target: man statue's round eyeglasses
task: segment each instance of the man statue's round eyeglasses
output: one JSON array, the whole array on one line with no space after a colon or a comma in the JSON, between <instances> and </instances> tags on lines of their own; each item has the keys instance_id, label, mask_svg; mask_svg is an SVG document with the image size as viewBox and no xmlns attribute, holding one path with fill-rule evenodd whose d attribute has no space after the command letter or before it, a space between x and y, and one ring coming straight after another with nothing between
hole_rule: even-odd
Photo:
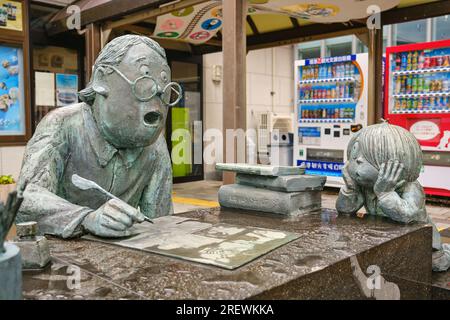
<instances>
[{"instance_id":1,"label":"man statue's round eyeglasses","mask_svg":"<svg viewBox=\"0 0 450 320\"><path fill-rule=\"evenodd\" d=\"M171 82L166 85L162 88L159 86L154 78L148 75L142 76L133 81L129 80L124 74L115 67L110 65L100 65L101 67L110 68L116 72L120 76L131 86L134 96L140 101L146 102L158 95L165 104L169 106L173 106L177 104L181 99L182 95L182 89L180 85L175 82Z\"/></svg>"}]
</instances>

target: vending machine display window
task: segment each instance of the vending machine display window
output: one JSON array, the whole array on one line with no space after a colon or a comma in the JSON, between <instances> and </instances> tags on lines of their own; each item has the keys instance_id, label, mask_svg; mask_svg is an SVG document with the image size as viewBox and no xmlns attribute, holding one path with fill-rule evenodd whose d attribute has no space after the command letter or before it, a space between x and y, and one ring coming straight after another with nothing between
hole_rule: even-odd
<instances>
[{"instance_id":1,"label":"vending machine display window","mask_svg":"<svg viewBox=\"0 0 450 320\"><path fill-rule=\"evenodd\" d=\"M367 54L348 55L335 57L299 60L295 62L295 80L296 114L298 133L297 145L294 145L294 163L307 165L307 173L312 174L328 175L327 185L339 187L343 184L341 169L346 159L346 147L353 133L352 126L367 124L367 75L368 63ZM329 150L337 148L341 156L331 159L322 150ZM301 152L308 146L306 154Z\"/></svg>"}]
</instances>

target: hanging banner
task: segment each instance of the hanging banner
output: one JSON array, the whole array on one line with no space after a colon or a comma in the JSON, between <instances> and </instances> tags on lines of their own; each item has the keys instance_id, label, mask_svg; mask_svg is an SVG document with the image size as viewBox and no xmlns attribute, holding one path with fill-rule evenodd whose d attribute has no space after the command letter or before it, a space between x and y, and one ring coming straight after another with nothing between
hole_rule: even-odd
<instances>
[{"instance_id":1,"label":"hanging banner","mask_svg":"<svg viewBox=\"0 0 450 320\"><path fill-rule=\"evenodd\" d=\"M212 38L222 26L222 5L221 1L209 1L166 14L158 17L157 20L157 24L154 33L154 37L159 38L183 40L191 43L198 44L206 42Z\"/></svg>"},{"instance_id":2,"label":"hanging banner","mask_svg":"<svg viewBox=\"0 0 450 320\"><path fill-rule=\"evenodd\" d=\"M248 9L247 14L281 14L296 18L308 20L318 23L346 22L352 19L362 19L374 13L381 12L393 8L399 4L401 0L372 0L369 5L366 1L344 0L319 0L317 3L310 0L248 0ZM157 38L179 40L195 44L199 44L204 43L213 38L222 27L223 22L222 17L222 1L218 0L208 1L203 3L176 11L164 15L158 16L156 26L153 37Z\"/></svg>"},{"instance_id":3,"label":"hanging banner","mask_svg":"<svg viewBox=\"0 0 450 320\"><path fill-rule=\"evenodd\" d=\"M249 5L261 12L279 14L285 14L295 18L309 20L318 23L346 22L352 19L360 19L368 17L369 15L391 9L399 4L401 0L376 0L366 1L344 0L320 0L316 1L306 0L248 0Z\"/></svg>"}]
</instances>

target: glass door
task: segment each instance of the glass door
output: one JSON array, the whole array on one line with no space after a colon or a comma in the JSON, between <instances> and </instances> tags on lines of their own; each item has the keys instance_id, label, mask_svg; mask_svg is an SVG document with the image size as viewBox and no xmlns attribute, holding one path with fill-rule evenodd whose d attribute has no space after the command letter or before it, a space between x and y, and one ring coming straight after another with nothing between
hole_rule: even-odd
<instances>
[{"instance_id":1,"label":"glass door","mask_svg":"<svg viewBox=\"0 0 450 320\"><path fill-rule=\"evenodd\" d=\"M172 159L172 165L174 182L186 182L190 181L203 180L203 143L202 139L203 135L202 116L202 85L201 81L202 67L200 58L200 62L190 62L175 60L170 61L172 72L172 81L178 82L182 86L183 92L183 97L178 104L172 107L169 113L166 131L166 137Z\"/></svg>"}]
</instances>

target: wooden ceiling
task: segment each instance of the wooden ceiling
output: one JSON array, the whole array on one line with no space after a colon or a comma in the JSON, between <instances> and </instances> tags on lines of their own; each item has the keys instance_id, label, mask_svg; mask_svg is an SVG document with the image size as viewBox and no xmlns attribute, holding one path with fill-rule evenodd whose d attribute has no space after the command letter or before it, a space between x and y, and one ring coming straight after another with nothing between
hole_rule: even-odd
<instances>
[{"instance_id":1,"label":"wooden ceiling","mask_svg":"<svg viewBox=\"0 0 450 320\"><path fill-rule=\"evenodd\" d=\"M82 11L81 21L83 26L92 23L101 23L104 29L117 33L135 33L151 36L156 23L156 17L182 7L198 4L207 0L183 0L178 2L163 0L135 0L131 1L117 0L80 0L73 3L79 5ZM267 14L247 15L247 46L249 50L314 40L349 34L361 34L367 32L365 19L361 20L353 20L343 23L318 24L304 19L292 18L286 15ZM383 12L381 18L382 24L391 24L450 14L450 0L403 0L396 8ZM216 37L201 45L194 45L178 41L157 39L166 48L183 51L188 51L200 54L221 50L221 35L219 31ZM65 23L67 14L65 7L53 17L47 25L47 30L50 35L66 32Z\"/></svg>"}]
</instances>

